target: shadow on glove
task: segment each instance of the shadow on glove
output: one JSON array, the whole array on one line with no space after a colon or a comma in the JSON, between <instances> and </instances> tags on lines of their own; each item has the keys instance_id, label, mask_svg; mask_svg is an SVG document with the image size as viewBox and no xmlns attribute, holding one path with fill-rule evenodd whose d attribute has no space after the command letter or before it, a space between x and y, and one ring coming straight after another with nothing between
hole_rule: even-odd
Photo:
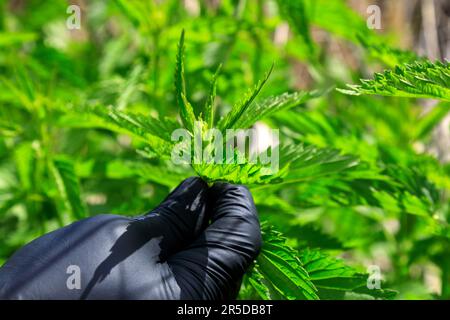
<instances>
[{"instance_id":1,"label":"shadow on glove","mask_svg":"<svg viewBox=\"0 0 450 320\"><path fill-rule=\"evenodd\" d=\"M158 239L158 245L161 252L149 252L149 258L158 256L157 262L162 263L166 262L168 256L179 250L188 243L194 240L199 234L202 229L206 226L208 219L205 213L207 186L205 182L197 178L189 178L182 183L156 208L146 215L132 219L127 226L125 231L115 242L111 249L108 257L100 263L82 294L80 299L86 299L96 284L103 281L110 273L112 269L125 260L152 239Z\"/></svg>"},{"instance_id":2,"label":"shadow on glove","mask_svg":"<svg viewBox=\"0 0 450 320\"><path fill-rule=\"evenodd\" d=\"M258 219L250 192L244 187L221 183L209 188L200 178L189 178L183 182L155 209L143 216L132 218L115 215L101 215L82 220L38 238L18 251L0 270L0 298L5 299L229 299L236 296L242 276L259 251L261 239ZM67 286L67 267L75 264L81 272L80 288L73 289Z\"/></svg>"}]
</instances>

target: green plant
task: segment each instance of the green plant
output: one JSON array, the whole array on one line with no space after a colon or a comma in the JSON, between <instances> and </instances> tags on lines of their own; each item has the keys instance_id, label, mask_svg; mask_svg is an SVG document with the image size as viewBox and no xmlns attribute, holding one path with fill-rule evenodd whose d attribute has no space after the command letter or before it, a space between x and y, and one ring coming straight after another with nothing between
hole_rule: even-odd
<instances>
[{"instance_id":1,"label":"green plant","mask_svg":"<svg viewBox=\"0 0 450 320\"><path fill-rule=\"evenodd\" d=\"M387 69L383 74L377 73L373 80L361 80L362 85L348 85L350 90L339 89L343 93L356 95L363 94L375 94L389 96L424 98L434 98L446 101L450 101L450 91L448 87L450 80L450 65L446 62L439 62L434 63L426 61L396 66L393 71Z\"/></svg>"},{"instance_id":2,"label":"green plant","mask_svg":"<svg viewBox=\"0 0 450 320\"><path fill-rule=\"evenodd\" d=\"M397 34L383 35L366 28L365 20L342 0L248 1L222 0L217 8L201 0L197 9L188 8L177 1L89 1L83 30L68 37L64 25L65 1L48 5L28 0L23 11L0 0L0 263L8 259L16 249L38 236L86 216L107 212L136 215L159 203L183 178L198 174L210 183L225 181L247 185L252 192L262 223L264 246L259 258L245 276L239 297L261 299L449 299L450 168L436 128L444 125L449 112L449 62L430 61L409 50L395 48ZM207 131L256 128L279 129L279 144L268 149L270 154L279 154L278 172L268 172L265 163L248 161L248 154L233 153L233 158L245 161L226 163L225 153L221 163L195 162L194 156L184 165L173 164L172 155L175 148L193 155L193 141L173 141L172 132L183 127L191 137L198 133L204 149L214 155L214 141ZM379 266L382 274L381 289L369 289L371 265ZM346 83L355 83L373 73L374 77L343 89ZM425 279L432 277L439 284L431 288ZM291 31L280 37L288 24Z\"/></svg>"}]
</instances>

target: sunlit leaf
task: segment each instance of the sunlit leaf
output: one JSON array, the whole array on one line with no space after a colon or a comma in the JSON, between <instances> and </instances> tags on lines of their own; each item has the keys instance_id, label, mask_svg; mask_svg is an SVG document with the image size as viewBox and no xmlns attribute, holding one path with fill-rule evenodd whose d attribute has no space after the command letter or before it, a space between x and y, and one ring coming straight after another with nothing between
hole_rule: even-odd
<instances>
[{"instance_id":1,"label":"sunlit leaf","mask_svg":"<svg viewBox=\"0 0 450 320\"><path fill-rule=\"evenodd\" d=\"M348 85L348 89L338 89L340 92L351 95L359 95L363 94L401 97L420 98L433 98L446 101L450 101L450 64L447 62L440 62L420 61L414 63L396 66L393 70L388 70L374 75L374 79L362 80L360 85Z\"/></svg>"}]
</instances>

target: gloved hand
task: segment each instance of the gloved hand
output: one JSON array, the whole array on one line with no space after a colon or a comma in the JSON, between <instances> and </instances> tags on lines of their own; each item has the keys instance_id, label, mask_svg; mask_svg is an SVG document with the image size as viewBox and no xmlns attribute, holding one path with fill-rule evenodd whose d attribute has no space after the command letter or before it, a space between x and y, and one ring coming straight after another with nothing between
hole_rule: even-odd
<instances>
[{"instance_id":1,"label":"gloved hand","mask_svg":"<svg viewBox=\"0 0 450 320\"><path fill-rule=\"evenodd\" d=\"M257 255L261 245L260 226L251 194L245 187L223 183L218 183L210 188L199 178L189 178L183 182L154 210L143 216L132 218L115 215L100 215L82 220L38 238L22 248L0 269L0 299L215 299L231 299L236 297L243 274Z\"/></svg>"}]
</instances>

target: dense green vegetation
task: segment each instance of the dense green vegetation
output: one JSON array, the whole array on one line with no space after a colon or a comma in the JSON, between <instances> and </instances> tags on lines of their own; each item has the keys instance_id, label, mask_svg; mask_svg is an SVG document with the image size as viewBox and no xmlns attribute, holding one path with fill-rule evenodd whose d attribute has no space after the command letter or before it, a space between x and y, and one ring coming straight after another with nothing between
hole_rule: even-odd
<instances>
[{"instance_id":1,"label":"dense green vegetation","mask_svg":"<svg viewBox=\"0 0 450 320\"><path fill-rule=\"evenodd\" d=\"M253 194L262 223L264 244L261 254L243 281L240 299L450 299L450 165L433 153L434 129L450 111L450 63L430 60L394 46L396 35L385 36L367 28L365 19L340 0L256 1L219 1L217 7L203 0L191 8L179 0L91 1L82 10L81 30L67 30L67 1L29 1L17 9L10 1L0 0L0 265L21 246L36 237L81 218L107 212L136 216L158 204L182 179L197 174L210 183L223 180L247 185ZM175 129L183 127L193 134L198 129L206 146L212 141L205 132L213 127L221 131L254 127L280 129L280 145L270 148L280 156L279 171L268 175L260 163L223 164L199 163L176 165L170 157L176 143L170 137ZM329 47L333 42L354 50L351 64ZM381 286L372 289L373 277L373 266L381 271ZM282 41L276 36L282 26L290 25L289 37ZM316 41L314 30L322 31L328 41Z\"/></svg>"}]
</instances>

